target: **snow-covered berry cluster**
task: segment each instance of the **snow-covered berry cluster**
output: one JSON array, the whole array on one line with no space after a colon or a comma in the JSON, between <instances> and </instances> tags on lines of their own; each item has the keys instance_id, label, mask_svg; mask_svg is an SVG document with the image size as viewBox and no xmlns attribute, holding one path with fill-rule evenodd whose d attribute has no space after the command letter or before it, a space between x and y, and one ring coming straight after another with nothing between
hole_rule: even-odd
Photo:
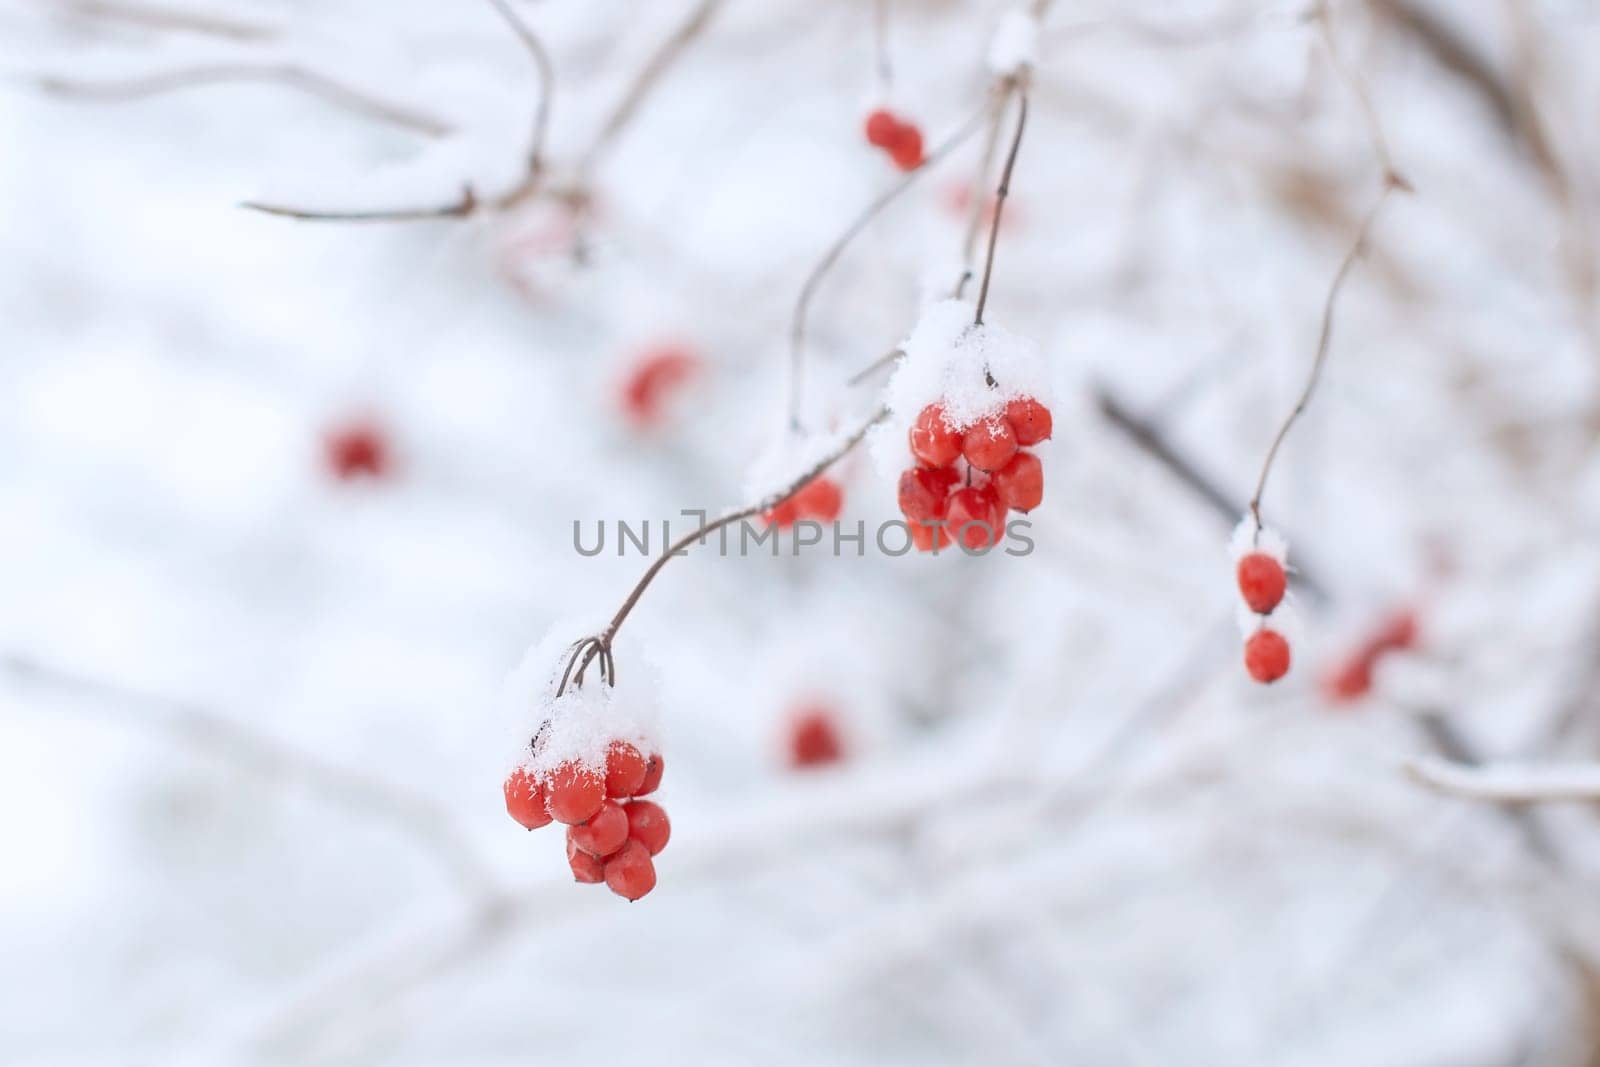
<instances>
[{"instance_id":1,"label":"snow-covered berry cluster","mask_svg":"<svg viewBox=\"0 0 1600 1067\"><path fill-rule=\"evenodd\" d=\"M630 741L612 740L602 768L569 759L542 773L523 766L512 771L503 785L507 811L515 821L532 831L556 821L566 825L566 852L573 875L581 883L604 883L614 892L631 901L647 895L657 882L652 858L664 848L670 836L670 822L659 804L641 799L658 789L665 764L658 752L645 757Z\"/></svg>"},{"instance_id":2,"label":"snow-covered berry cluster","mask_svg":"<svg viewBox=\"0 0 1600 1067\"><path fill-rule=\"evenodd\" d=\"M1029 450L1052 437L1053 429L1045 369L1035 345L992 325L975 323L974 306L959 300L944 300L926 307L915 328L900 346L903 356L886 389L891 418L871 441L880 468L897 471L897 503L909 526L913 543L920 551L936 551L956 543L966 552L982 551L999 543L1006 533L1008 512L1027 512L1040 505L1043 495L1043 469L1039 455ZM905 467L906 448L914 464Z\"/></svg>"},{"instance_id":3,"label":"snow-covered berry cluster","mask_svg":"<svg viewBox=\"0 0 1600 1067\"><path fill-rule=\"evenodd\" d=\"M903 171L913 170L924 162L924 141L919 128L913 123L903 119L887 109L879 108L869 113L864 124L865 137L869 144L886 152L896 167Z\"/></svg>"},{"instance_id":4,"label":"snow-covered berry cluster","mask_svg":"<svg viewBox=\"0 0 1600 1067\"><path fill-rule=\"evenodd\" d=\"M575 879L584 883L603 883L630 902L648 894L656 884L654 861L670 837L670 823L660 804L643 798L657 792L665 766L653 728L654 711L647 682L625 691L615 686L615 665L608 645L602 651L593 637L574 645L552 636L532 650L512 677L509 688L514 755L503 786L506 810L516 822L532 831L556 822L566 826L566 857ZM591 650L597 652L592 663L583 657ZM576 668L587 663L585 678Z\"/></svg>"},{"instance_id":5,"label":"snow-covered berry cluster","mask_svg":"<svg viewBox=\"0 0 1600 1067\"><path fill-rule=\"evenodd\" d=\"M953 423L940 403L928 404L918 415L908 434L909 448L916 465L900 474L897 502L910 527L916 548L924 552L948 546L954 540L967 549L991 548L1002 537L1008 511L1028 512L1040 504L1043 494L1042 464L1034 453L1022 450L1048 439L1053 431L1050 409L1033 397L1019 397L1006 404L1002 412L963 426Z\"/></svg>"},{"instance_id":6,"label":"snow-covered berry cluster","mask_svg":"<svg viewBox=\"0 0 1600 1067\"><path fill-rule=\"evenodd\" d=\"M1282 626L1274 625L1275 617L1287 591L1286 542L1275 531L1258 525L1254 517L1247 515L1235 531L1232 544L1236 584L1247 614L1245 620L1244 664L1249 675L1260 684L1271 684L1288 673L1291 661L1290 645Z\"/></svg>"}]
</instances>

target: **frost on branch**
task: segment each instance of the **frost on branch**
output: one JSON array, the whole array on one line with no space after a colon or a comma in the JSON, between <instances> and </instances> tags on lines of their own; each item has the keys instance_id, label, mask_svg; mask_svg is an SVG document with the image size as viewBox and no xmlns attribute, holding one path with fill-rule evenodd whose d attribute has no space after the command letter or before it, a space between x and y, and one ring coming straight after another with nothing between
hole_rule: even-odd
<instances>
[{"instance_id":1,"label":"frost on branch","mask_svg":"<svg viewBox=\"0 0 1600 1067\"><path fill-rule=\"evenodd\" d=\"M1036 66L1039 58L1040 28L1039 21L1029 10L1019 7L1004 14L998 24L990 43L987 60L990 71L1003 77L1016 76L1022 69Z\"/></svg>"},{"instance_id":2,"label":"frost on branch","mask_svg":"<svg viewBox=\"0 0 1600 1067\"><path fill-rule=\"evenodd\" d=\"M974 325L974 306L967 301L950 299L930 304L900 347L903 356L886 387L885 401L891 415L872 435L870 445L876 465L888 476L896 476L904 465L906 437L917 415L930 404L940 403L949 429L962 430L986 418L1001 416L1008 401L1030 397L1048 406L1051 402L1048 369L1036 343L989 323Z\"/></svg>"},{"instance_id":3,"label":"frost on branch","mask_svg":"<svg viewBox=\"0 0 1600 1067\"><path fill-rule=\"evenodd\" d=\"M1230 559L1236 565L1245 556L1255 552L1261 552L1276 560L1282 566L1286 566L1288 545L1286 538L1272 527L1263 525L1258 529L1254 518L1248 512L1233 530L1229 544Z\"/></svg>"}]
</instances>

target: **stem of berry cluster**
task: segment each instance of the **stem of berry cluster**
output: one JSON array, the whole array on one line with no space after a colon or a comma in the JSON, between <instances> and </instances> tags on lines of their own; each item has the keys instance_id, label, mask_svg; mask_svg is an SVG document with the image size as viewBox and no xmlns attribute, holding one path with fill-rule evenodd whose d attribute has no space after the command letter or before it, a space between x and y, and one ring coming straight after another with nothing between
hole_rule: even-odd
<instances>
[{"instance_id":1,"label":"stem of berry cluster","mask_svg":"<svg viewBox=\"0 0 1600 1067\"><path fill-rule=\"evenodd\" d=\"M667 546L645 571L605 628L598 634L579 642L573 657L577 664L575 675L569 662L568 672L574 685L581 685L588 665L597 658L601 658L602 677L614 684L615 670L611 654L611 646L619 630L654 579L671 559L686 552L692 545L703 542L706 536L734 523L771 510L786 501L860 444L870 430L889 416L889 408L878 409L832 451L783 489L755 503L721 515ZM562 684L563 691L568 681L564 676Z\"/></svg>"},{"instance_id":2,"label":"stem of berry cluster","mask_svg":"<svg viewBox=\"0 0 1600 1067\"><path fill-rule=\"evenodd\" d=\"M1018 118L1012 142L996 193L996 199L993 218L991 222L985 265L975 312L974 325L982 325L984 313L992 276L998 237L1004 203L1008 196L1010 184L1025 130L1028 112L1028 97L1026 85L1020 80L1014 82L1019 105Z\"/></svg>"}]
</instances>

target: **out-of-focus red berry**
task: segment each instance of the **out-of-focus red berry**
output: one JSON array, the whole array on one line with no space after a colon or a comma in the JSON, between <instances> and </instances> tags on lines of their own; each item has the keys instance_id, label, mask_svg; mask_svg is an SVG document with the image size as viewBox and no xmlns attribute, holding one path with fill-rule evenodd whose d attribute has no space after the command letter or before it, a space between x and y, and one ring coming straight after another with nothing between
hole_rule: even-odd
<instances>
[{"instance_id":1,"label":"out-of-focus red berry","mask_svg":"<svg viewBox=\"0 0 1600 1067\"><path fill-rule=\"evenodd\" d=\"M842 511L843 495L840 486L826 475L819 475L808 483L791 498L798 518L808 518L819 522L828 523L835 521Z\"/></svg>"},{"instance_id":2,"label":"out-of-focus red berry","mask_svg":"<svg viewBox=\"0 0 1600 1067\"><path fill-rule=\"evenodd\" d=\"M686 349L675 347L663 347L646 352L632 367L622 383L620 397L623 414L634 424L643 427L655 424L662 418L671 395L698 374L701 368L700 361Z\"/></svg>"},{"instance_id":3,"label":"out-of-focus red berry","mask_svg":"<svg viewBox=\"0 0 1600 1067\"><path fill-rule=\"evenodd\" d=\"M792 721L789 730L789 764L794 767L814 767L838 762L844 758L844 747L831 708L813 707L802 710Z\"/></svg>"},{"instance_id":4,"label":"out-of-focus red berry","mask_svg":"<svg viewBox=\"0 0 1600 1067\"><path fill-rule=\"evenodd\" d=\"M887 149L895 165L902 171L914 170L925 161L923 138L919 129L912 123L901 123Z\"/></svg>"},{"instance_id":5,"label":"out-of-focus red berry","mask_svg":"<svg viewBox=\"0 0 1600 1067\"><path fill-rule=\"evenodd\" d=\"M373 420L359 419L332 427L324 436L324 451L329 470L338 479L348 481L363 477L381 479L390 473L393 464L392 449L387 432Z\"/></svg>"},{"instance_id":6,"label":"out-of-focus red berry","mask_svg":"<svg viewBox=\"0 0 1600 1067\"><path fill-rule=\"evenodd\" d=\"M879 108L869 113L864 124L864 131L866 139L871 146L887 149L893 142L900 126L899 122L890 111Z\"/></svg>"}]
</instances>

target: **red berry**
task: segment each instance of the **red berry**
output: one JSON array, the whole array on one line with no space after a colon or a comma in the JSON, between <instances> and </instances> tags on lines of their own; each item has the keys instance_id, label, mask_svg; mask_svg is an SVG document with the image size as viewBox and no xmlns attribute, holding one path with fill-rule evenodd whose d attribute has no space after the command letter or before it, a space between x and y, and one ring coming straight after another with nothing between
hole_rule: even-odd
<instances>
[{"instance_id":1,"label":"red berry","mask_svg":"<svg viewBox=\"0 0 1600 1067\"><path fill-rule=\"evenodd\" d=\"M659 754L651 754L646 761L646 772L643 784L632 793L635 797L648 795L655 792L659 787L664 771L664 758Z\"/></svg>"},{"instance_id":2,"label":"red berry","mask_svg":"<svg viewBox=\"0 0 1600 1067\"><path fill-rule=\"evenodd\" d=\"M914 457L925 465L936 468L950 466L962 453L963 433L945 424L943 407L937 404L930 404L919 413L909 432L909 446Z\"/></svg>"},{"instance_id":3,"label":"red berry","mask_svg":"<svg viewBox=\"0 0 1600 1067\"><path fill-rule=\"evenodd\" d=\"M803 487L791 500L798 516L826 523L835 521L842 510L842 491L836 482L825 476L818 476Z\"/></svg>"},{"instance_id":4,"label":"red berry","mask_svg":"<svg viewBox=\"0 0 1600 1067\"><path fill-rule=\"evenodd\" d=\"M604 879L613 892L631 901L639 899L651 891L656 884L656 877L650 853L644 844L631 839L615 854L604 863Z\"/></svg>"},{"instance_id":5,"label":"red berry","mask_svg":"<svg viewBox=\"0 0 1600 1067\"><path fill-rule=\"evenodd\" d=\"M569 843L581 850L597 857L607 856L619 849L628 836L629 819L622 806L613 801L604 801L599 811L583 823L569 827L567 835Z\"/></svg>"},{"instance_id":6,"label":"red berry","mask_svg":"<svg viewBox=\"0 0 1600 1067\"><path fill-rule=\"evenodd\" d=\"M1049 408L1032 397L1018 397L1007 403L1005 417L1014 430L1019 445L1026 447L1035 445L1052 437L1053 421Z\"/></svg>"},{"instance_id":7,"label":"red berry","mask_svg":"<svg viewBox=\"0 0 1600 1067\"><path fill-rule=\"evenodd\" d=\"M1374 638L1374 644L1386 651L1411 649L1416 643L1418 634L1418 624L1415 614L1408 610L1402 610L1389 619Z\"/></svg>"},{"instance_id":8,"label":"red berry","mask_svg":"<svg viewBox=\"0 0 1600 1067\"><path fill-rule=\"evenodd\" d=\"M919 552L931 552L949 547L952 543L952 536L947 525L928 522L913 522L908 523L912 543Z\"/></svg>"},{"instance_id":9,"label":"red berry","mask_svg":"<svg viewBox=\"0 0 1600 1067\"><path fill-rule=\"evenodd\" d=\"M956 542L971 550L988 549L998 543L1004 532L1004 510L992 488L966 487L951 495L947 509L947 527Z\"/></svg>"},{"instance_id":10,"label":"red berry","mask_svg":"<svg viewBox=\"0 0 1600 1067\"><path fill-rule=\"evenodd\" d=\"M1365 656L1356 656L1324 679L1323 690L1328 699L1338 702L1353 701L1365 696L1372 688L1374 660Z\"/></svg>"},{"instance_id":11,"label":"red berry","mask_svg":"<svg viewBox=\"0 0 1600 1067\"><path fill-rule=\"evenodd\" d=\"M658 421L662 415L665 402L673 391L694 377L701 367L699 361L687 350L675 347L662 347L647 352L631 370L621 386L621 403L625 415L637 425L646 426Z\"/></svg>"},{"instance_id":12,"label":"red berry","mask_svg":"<svg viewBox=\"0 0 1600 1067\"><path fill-rule=\"evenodd\" d=\"M1286 577L1282 564L1272 556L1262 552L1252 552L1245 555L1239 560L1236 571L1238 585L1241 595L1251 610L1258 614L1268 614L1276 608L1283 598L1286 588Z\"/></svg>"},{"instance_id":13,"label":"red berry","mask_svg":"<svg viewBox=\"0 0 1600 1067\"><path fill-rule=\"evenodd\" d=\"M1044 489L1041 461L1032 453L1020 450L1009 464L992 475L990 483L1004 507L1024 512L1030 511L1041 503Z\"/></svg>"},{"instance_id":14,"label":"red berry","mask_svg":"<svg viewBox=\"0 0 1600 1067\"><path fill-rule=\"evenodd\" d=\"M618 740L612 742L608 749L605 776L605 789L607 798L623 798L633 796L643 784L646 771L646 761L635 746L627 742Z\"/></svg>"},{"instance_id":15,"label":"red berry","mask_svg":"<svg viewBox=\"0 0 1600 1067\"><path fill-rule=\"evenodd\" d=\"M1290 665L1290 648L1286 639L1274 630L1263 628L1254 632L1245 643L1244 660L1247 671L1255 681L1265 684L1269 684L1281 678L1288 672Z\"/></svg>"},{"instance_id":16,"label":"red berry","mask_svg":"<svg viewBox=\"0 0 1600 1067\"><path fill-rule=\"evenodd\" d=\"M544 783L548 812L556 820L569 825L582 823L597 813L605 801L605 785L603 775L570 760L558 766Z\"/></svg>"},{"instance_id":17,"label":"red berry","mask_svg":"<svg viewBox=\"0 0 1600 1067\"><path fill-rule=\"evenodd\" d=\"M873 147L886 148L893 142L900 127L899 121L886 109L876 109L867 116L864 127L866 139Z\"/></svg>"},{"instance_id":18,"label":"red berry","mask_svg":"<svg viewBox=\"0 0 1600 1067\"><path fill-rule=\"evenodd\" d=\"M903 515L911 522L921 523L943 516L946 500L952 487L959 481L959 475L953 468L930 468L916 467L903 472L900 477L898 489L898 503Z\"/></svg>"},{"instance_id":19,"label":"red berry","mask_svg":"<svg viewBox=\"0 0 1600 1067\"><path fill-rule=\"evenodd\" d=\"M670 839L670 822L663 808L651 801L634 801L626 806L627 836L645 846L651 856L661 853Z\"/></svg>"},{"instance_id":20,"label":"red berry","mask_svg":"<svg viewBox=\"0 0 1600 1067\"><path fill-rule=\"evenodd\" d=\"M576 881L591 884L602 882L605 878L603 860L578 849L572 840L569 832L567 844L567 855L572 872Z\"/></svg>"},{"instance_id":21,"label":"red berry","mask_svg":"<svg viewBox=\"0 0 1600 1067\"><path fill-rule=\"evenodd\" d=\"M914 124L902 123L896 131L893 139L887 148L894 163L901 171L908 171L915 169L924 162L922 134Z\"/></svg>"},{"instance_id":22,"label":"red berry","mask_svg":"<svg viewBox=\"0 0 1600 1067\"><path fill-rule=\"evenodd\" d=\"M799 516L793 497L783 501L762 515L768 524L784 528L792 526Z\"/></svg>"},{"instance_id":23,"label":"red berry","mask_svg":"<svg viewBox=\"0 0 1600 1067\"><path fill-rule=\"evenodd\" d=\"M546 802L543 790L537 781L521 767L511 772L504 784L504 794L507 811L515 821L530 830L536 829L549 824L552 820L546 809Z\"/></svg>"},{"instance_id":24,"label":"red berry","mask_svg":"<svg viewBox=\"0 0 1600 1067\"><path fill-rule=\"evenodd\" d=\"M1016 435L1010 424L1000 419L984 419L967 430L962 440L962 453L972 466L985 471L998 471L1007 465L1018 451L1018 443Z\"/></svg>"},{"instance_id":25,"label":"red berry","mask_svg":"<svg viewBox=\"0 0 1600 1067\"><path fill-rule=\"evenodd\" d=\"M811 708L802 712L792 723L789 740L789 761L791 766L798 767L820 766L840 761L844 757L843 745L831 712L825 708Z\"/></svg>"},{"instance_id":26,"label":"red berry","mask_svg":"<svg viewBox=\"0 0 1600 1067\"><path fill-rule=\"evenodd\" d=\"M388 436L381 426L372 421L358 420L333 428L325 435L324 444L326 460L331 471L338 479L347 481L361 477L382 478L391 470L392 458Z\"/></svg>"}]
</instances>

